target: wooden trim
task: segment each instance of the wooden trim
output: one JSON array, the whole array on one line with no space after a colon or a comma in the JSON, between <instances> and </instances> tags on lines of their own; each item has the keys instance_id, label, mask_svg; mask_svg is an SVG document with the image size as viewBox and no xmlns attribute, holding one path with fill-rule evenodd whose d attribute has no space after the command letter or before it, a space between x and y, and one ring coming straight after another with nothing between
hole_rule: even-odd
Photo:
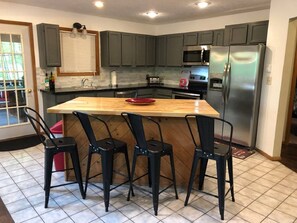
<instances>
[{"instance_id":1,"label":"wooden trim","mask_svg":"<svg viewBox=\"0 0 297 223\"><path fill-rule=\"evenodd\" d=\"M2 24L13 25L27 26L28 28L29 39L30 45L31 62L32 70L33 90L34 98L35 109L39 114L39 106L38 95L37 91L38 91L37 85L36 72L36 65L34 49L34 42L33 31L33 27L32 23L16 21L2 20L0 20L1 25Z\"/></svg>"},{"instance_id":2,"label":"wooden trim","mask_svg":"<svg viewBox=\"0 0 297 223\"><path fill-rule=\"evenodd\" d=\"M281 157L273 157L269 155L261 150L260 151L257 147L256 150L256 151L262 155L266 158L272 161L280 161L281 159Z\"/></svg>"},{"instance_id":3,"label":"wooden trim","mask_svg":"<svg viewBox=\"0 0 297 223\"><path fill-rule=\"evenodd\" d=\"M292 116L294 101L295 92L296 88L297 74L297 46L296 44L295 51L295 55L294 64L293 73L291 81L291 87L289 100L289 104L287 116L286 131L285 135L285 139L284 144L287 145L289 144L291 127L292 121Z\"/></svg>"},{"instance_id":4,"label":"wooden trim","mask_svg":"<svg viewBox=\"0 0 297 223\"><path fill-rule=\"evenodd\" d=\"M60 67L57 67L57 76L91 76L100 75L100 71L99 54L99 49L100 51L99 44L99 32L97 31L91 30L87 30L88 34L92 34L95 35L95 46L96 66L96 72L62 72L60 71ZM72 30L72 28L63 27L59 27L60 31L71 32ZM78 32L82 32L82 30L78 30Z\"/></svg>"}]
</instances>

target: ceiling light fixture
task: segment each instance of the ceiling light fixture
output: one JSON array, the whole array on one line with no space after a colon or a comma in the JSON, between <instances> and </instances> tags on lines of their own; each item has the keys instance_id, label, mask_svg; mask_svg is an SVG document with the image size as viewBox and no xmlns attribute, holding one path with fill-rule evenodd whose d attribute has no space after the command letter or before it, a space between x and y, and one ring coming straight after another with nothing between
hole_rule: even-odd
<instances>
[{"instance_id":1,"label":"ceiling light fixture","mask_svg":"<svg viewBox=\"0 0 297 223\"><path fill-rule=\"evenodd\" d=\"M97 8L102 8L104 5L105 4L101 1L95 1L94 4Z\"/></svg>"},{"instance_id":2,"label":"ceiling light fixture","mask_svg":"<svg viewBox=\"0 0 297 223\"><path fill-rule=\"evenodd\" d=\"M158 12L152 10L150 11L146 12L148 13L144 13L149 17L153 19L154 18L157 16L158 16Z\"/></svg>"},{"instance_id":3,"label":"ceiling light fixture","mask_svg":"<svg viewBox=\"0 0 297 223\"><path fill-rule=\"evenodd\" d=\"M197 6L202 9L203 8L204 8L208 7L210 3L206 2L199 2L195 4L197 5Z\"/></svg>"}]
</instances>

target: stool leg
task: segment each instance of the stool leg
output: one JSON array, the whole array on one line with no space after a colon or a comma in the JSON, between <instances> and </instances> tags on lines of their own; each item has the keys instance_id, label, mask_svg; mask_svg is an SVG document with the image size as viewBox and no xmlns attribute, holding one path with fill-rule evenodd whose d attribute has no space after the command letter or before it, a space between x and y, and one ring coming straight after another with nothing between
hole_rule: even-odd
<instances>
[{"instance_id":1,"label":"stool leg","mask_svg":"<svg viewBox=\"0 0 297 223\"><path fill-rule=\"evenodd\" d=\"M136 163L137 157L137 153L135 150L134 152L132 164L132 169L131 176L130 187L129 189L127 201L131 200L130 199L130 194L132 190L133 192L133 180L135 172ZM132 195L133 197L133 194Z\"/></svg>"},{"instance_id":2,"label":"stool leg","mask_svg":"<svg viewBox=\"0 0 297 223\"><path fill-rule=\"evenodd\" d=\"M113 166L114 155L112 155L111 166L111 174L110 185L114 184L113 183L113 171L114 167L113 169L114 164Z\"/></svg>"},{"instance_id":3,"label":"stool leg","mask_svg":"<svg viewBox=\"0 0 297 223\"><path fill-rule=\"evenodd\" d=\"M43 207L47 208L48 207L49 197L50 192L51 180L53 164L53 158L54 154L48 150L46 150L45 153L45 160L44 175L45 183L44 181L45 198L45 206Z\"/></svg>"},{"instance_id":4,"label":"stool leg","mask_svg":"<svg viewBox=\"0 0 297 223\"><path fill-rule=\"evenodd\" d=\"M219 209L221 217L221 220L224 220L224 212L225 194L225 184L226 166L226 161L224 157L219 157L217 160L216 164L217 172L218 193L219 203Z\"/></svg>"},{"instance_id":5,"label":"stool leg","mask_svg":"<svg viewBox=\"0 0 297 223\"><path fill-rule=\"evenodd\" d=\"M184 205L187 206L190 194L191 194L191 192L196 172L199 159L198 153L196 152L195 151L194 155L191 171L191 173L188 186L187 194Z\"/></svg>"},{"instance_id":6,"label":"stool leg","mask_svg":"<svg viewBox=\"0 0 297 223\"><path fill-rule=\"evenodd\" d=\"M128 155L127 148L124 150L125 159L126 161L127 171L129 183L130 186L131 181L130 166L129 159ZM132 187L132 191L130 192L132 192L132 196L134 196L134 192Z\"/></svg>"},{"instance_id":7,"label":"stool leg","mask_svg":"<svg viewBox=\"0 0 297 223\"><path fill-rule=\"evenodd\" d=\"M199 184L198 189L201 190L203 189L203 187L205 176L206 171L207 167L208 159L202 158L201 159L200 173L199 176Z\"/></svg>"},{"instance_id":8,"label":"stool leg","mask_svg":"<svg viewBox=\"0 0 297 223\"><path fill-rule=\"evenodd\" d=\"M81 193L82 198L85 199L85 195L86 196L84 192L82 180L81 170L79 161L79 157L77 149L77 147L75 147L75 150L70 152L73 166L76 178L77 183L78 181L80 191Z\"/></svg>"},{"instance_id":9,"label":"stool leg","mask_svg":"<svg viewBox=\"0 0 297 223\"><path fill-rule=\"evenodd\" d=\"M93 154L91 150L91 148L89 148L88 156L87 165L86 177L85 182L85 192L84 192L86 196L87 192L88 182L89 178L90 170L92 155Z\"/></svg>"},{"instance_id":10,"label":"stool leg","mask_svg":"<svg viewBox=\"0 0 297 223\"><path fill-rule=\"evenodd\" d=\"M148 156L147 160L148 164L148 177L149 187L153 186L152 185L151 174L150 162L150 158Z\"/></svg>"},{"instance_id":11,"label":"stool leg","mask_svg":"<svg viewBox=\"0 0 297 223\"><path fill-rule=\"evenodd\" d=\"M155 153L157 154L150 154L150 167L151 171L152 187L153 200L154 214L156 215L158 214L158 210L159 192L160 174L161 157L159 153Z\"/></svg>"},{"instance_id":12,"label":"stool leg","mask_svg":"<svg viewBox=\"0 0 297 223\"><path fill-rule=\"evenodd\" d=\"M110 197L110 181L112 176L111 167L112 162L113 152L112 150L101 150L101 161L102 165L103 183L104 199L105 207L105 211L108 212L109 203Z\"/></svg>"},{"instance_id":13,"label":"stool leg","mask_svg":"<svg viewBox=\"0 0 297 223\"><path fill-rule=\"evenodd\" d=\"M176 199L178 199L178 197L176 185L175 169L174 163L173 152L172 150L170 153L170 161L171 165L172 177L174 185Z\"/></svg>"},{"instance_id":14,"label":"stool leg","mask_svg":"<svg viewBox=\"0 0 297 223\"><path fill-rule=\"evenodd\" d=\"M230 186L232 201L235 202L234 191L233 171L233 165L232 156L231 154L227 161L228 163L228 170L229 176Z\"/></svg>"}]
</instances>

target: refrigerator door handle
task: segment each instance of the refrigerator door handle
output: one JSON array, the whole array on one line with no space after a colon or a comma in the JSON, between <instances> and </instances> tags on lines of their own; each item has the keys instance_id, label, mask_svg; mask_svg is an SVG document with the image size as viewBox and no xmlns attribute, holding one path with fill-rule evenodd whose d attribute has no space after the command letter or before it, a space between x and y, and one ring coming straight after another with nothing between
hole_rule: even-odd
<instances>
[{"instance_id":1,"label":"refrigerator door handle","mask_svg":"<svg viewBox=\"0 0 297 223\"><path fill-rule=\"evenodd\" d=\"M231 76L231 65L229 62L227 66L226 79L226 95L225 99L226 98L225 100L227 104L228 101L230 92Z\"/></svg>"},{"instance_id":2,"label":"refrigerator door handle","mask_svg":"<svg viewBox=\"0 0 297 223\"><path fill-rule=\"evenodd\" d=\"M223 103L227 102L226 101L226 84L227 70L228 64L227 62L224 66L223 78L222 83L222 93Z\"/></svg>"}]
</instances>

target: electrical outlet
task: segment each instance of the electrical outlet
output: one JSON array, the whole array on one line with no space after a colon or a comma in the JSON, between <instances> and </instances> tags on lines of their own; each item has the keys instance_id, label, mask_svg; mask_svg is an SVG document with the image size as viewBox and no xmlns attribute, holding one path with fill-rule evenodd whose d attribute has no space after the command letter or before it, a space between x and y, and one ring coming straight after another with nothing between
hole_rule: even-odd
<instances>
[{"instance_id":1,"label":"electrical outlet","mask_svg":"<svg viewBox=\"0 0 297 223\"><path fill-rule=\"evenodd\" d=\"M272 77L271 76L267 76L266 83L267 85L271 85L272 83Z\"/></svg>"}]
</instances>

